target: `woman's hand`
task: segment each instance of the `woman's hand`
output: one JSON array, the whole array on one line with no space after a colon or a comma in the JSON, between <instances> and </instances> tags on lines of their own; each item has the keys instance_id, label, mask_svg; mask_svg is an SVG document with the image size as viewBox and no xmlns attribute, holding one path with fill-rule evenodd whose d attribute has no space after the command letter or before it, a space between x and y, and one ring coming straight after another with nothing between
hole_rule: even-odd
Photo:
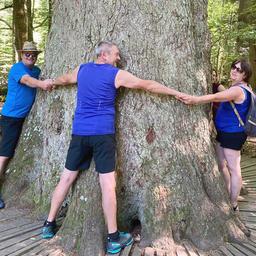
<instances>
[{"instance_id":1,"label":"woman's hand","mask_svg":"<svg viewBox=\"0 0 256 256\"><path fill-rule=\"evenodd\" d=\"M199 102L199 98L198 96L194 96L186 94L185 95L184 93L176 97L179 100L186 104L198 104Z\"/></svg>"}]
</instances>

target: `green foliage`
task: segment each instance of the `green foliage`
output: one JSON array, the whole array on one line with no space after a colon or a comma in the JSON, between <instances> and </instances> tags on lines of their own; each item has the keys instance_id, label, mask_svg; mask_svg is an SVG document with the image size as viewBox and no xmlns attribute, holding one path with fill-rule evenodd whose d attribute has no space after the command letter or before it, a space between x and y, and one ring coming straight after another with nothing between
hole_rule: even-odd
<instances>
[{"instance_id":1,"label":"green foliage","mask_svg":"<svg viewBox=\"0 0 256 256\"><path fill-rule=\"evenodd\" d=\"M1 88L0 86L0 102L4 102L7 94L7 87L6 86L2 86Z\"/></svg>"},{"instance_id":2,"label":"green foliage","mask_svg":"<svg viewBox=\"0 0 256 256\"><path fill-rule=\"evenodd\" d=\"M12 18L11 14L12 12L12 8L8 8L6 7L11 6L12 2L13 1L4 1L0 3L0 10L1 8L0 14L1 18L0 19L0 46L1 44L0 51L0 87L5 86L7 86L7 76L11 65L13 60L13 56L12 35Z\"/></svg>"},{"instance_id":3,"label":"green foliage","mask_svg":"<svg viewBox=\"0 0 256 256\"><path fill-rule=\"evenodd\" d=\"M226 82L229 78L230 63L235 59L241 57L249 58L249 44L256 41L256 14L255 16L256 6L255 0L246 0L249 6L241 13L239 7L240 1L216 0L209 0L208 5L208 24L211 34L212 39L211 58L212 66L217 72L220 78ZM241 17L246 17L246 20L245 20Z\"/></svg>"},{"instance_id":4,"label":"green foliage","mask_svg":"<svg viewBox=\"0 0 256 256\"><path fill-rule=\"evenodd\" d=\"M208 23L211 34L212 39L211 58L212 65L219 75L227 77L226 73L227 67L231 61L237 57L236 42L237 38L238 16L238 3L225 2L221 0L209 0L208 11Z\"/></svg>"}]
</instances>

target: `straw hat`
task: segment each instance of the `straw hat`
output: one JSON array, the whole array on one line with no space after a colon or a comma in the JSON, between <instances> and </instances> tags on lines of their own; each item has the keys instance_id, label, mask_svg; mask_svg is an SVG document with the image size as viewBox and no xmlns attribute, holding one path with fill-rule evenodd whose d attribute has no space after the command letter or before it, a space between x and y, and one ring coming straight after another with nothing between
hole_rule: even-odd
<instances>
[{"instance_id":1,"label":"straw hat","mask_svg":"<svg viewBox=\"0 0 256 256\"><path fill-rule=\"evenodd\" d=\"M38 53L38 54L42 52L41 50L37 50L36 44L33 42L26 41L25 43L24 41L23 47L20 51L19 49L18 52L34 52Z\"/></svg>"}]
</instances>

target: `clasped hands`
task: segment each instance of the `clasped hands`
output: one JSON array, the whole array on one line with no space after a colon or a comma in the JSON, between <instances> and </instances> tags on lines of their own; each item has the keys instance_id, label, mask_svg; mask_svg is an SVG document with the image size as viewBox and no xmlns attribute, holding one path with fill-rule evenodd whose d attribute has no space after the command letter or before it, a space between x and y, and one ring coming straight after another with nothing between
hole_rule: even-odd
<instances>
[{"instance_id":1,"label":"clasped hands","mask_svg":"<svg viewBox=\"0 0 256 256\"><path fill-rule=\"evenodd\" d=\"M175 94L175 98L188 105L198 104L199 102L199 97L197 96L195 96L179 92L176 96Z\"/></svg>"},{"instance_id":2,"label":"clasped hands","mask_svg":"<svg viewBox=\"0 0 256 256\"><path fill-rule=\"evenodd\" d=\"M56 88L56 85L54 83L54 79L45 79L41 81L41 86L39 87L43 90L47 91L51 91Z\"/></svg>"}]
</instances>

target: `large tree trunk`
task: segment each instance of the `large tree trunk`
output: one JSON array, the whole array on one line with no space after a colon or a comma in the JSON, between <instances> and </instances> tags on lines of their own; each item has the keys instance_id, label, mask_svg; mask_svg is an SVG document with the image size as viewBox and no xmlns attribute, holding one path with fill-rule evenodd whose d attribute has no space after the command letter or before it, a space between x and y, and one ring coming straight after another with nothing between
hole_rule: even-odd
<instances>
[{"instance_id":1,"label":"large tree trunk","mask_svg":"<svg viewBox=\"0 0 256 256\"><path fill-rule=\"evenodd\" d=\"M188 107L169 97L122 89L119 93L117 105L117 133L118 155L117 173L118 181L118 220L120 228L129 228L131 221L139 220L142 227L142 236L144 243L160 248L170 249L173 244L183 239L189 239L198 247L204 249L216 248L229 238L245 238L238 226L238 220L232 213L223 180L218 170L210 137L208 123L208 106ZM74 68L82 62L91 60L96 43L103 39L114 41L120 46L127 70L142 78L154 79L176 89L193 94L207 94L210 76L209 49L209 38L206 19L207 15L206 1L163 1L136 1L126 0L92 1L82 0L80 1L55 1L53 5L53 21L46 53L46 61L43 76L54 77ZM36 205L39 212L48 212L51 194L63 169L70 136L76 89L68 86L49 93L40 92L32 112L26 124L15 159L9 169L5 190L5 195L19 195L19 200ZM67 247L79 251L79 255L103 255L104 234L105 230L101 205L101 197L97 176L92 165L91 169L81 174L66 202L69 206L66 218L59 233Z\"/></svg>"}]
</instances>

